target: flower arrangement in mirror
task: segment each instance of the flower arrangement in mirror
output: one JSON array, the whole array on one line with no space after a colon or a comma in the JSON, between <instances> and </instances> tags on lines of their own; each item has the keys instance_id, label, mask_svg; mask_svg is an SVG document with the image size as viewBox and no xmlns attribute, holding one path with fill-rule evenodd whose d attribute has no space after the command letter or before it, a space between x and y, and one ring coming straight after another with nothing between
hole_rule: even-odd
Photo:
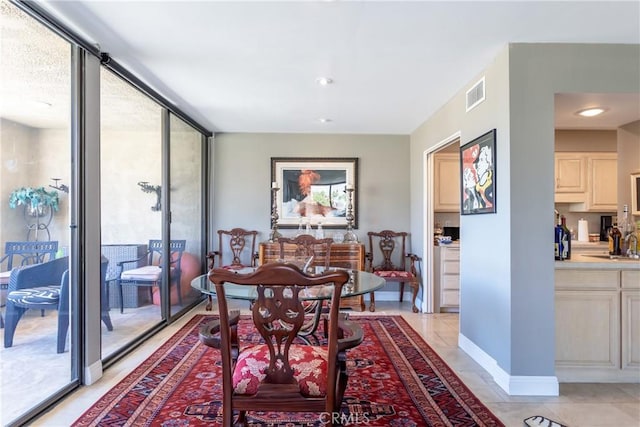
<instances>
[{"instance_id":1,"label":"flower arrangement in mirror","mask_svg":"<svg viewBox=\"0 0 640 427\"><path fill-rule=\"evenodd\" d=\"M44 214L49 207L56 211L59 209L59 195L57 191L48 191L43 187L21 187L12 192L9 199L9 204L10 208L16 208L20 205L25 205L30 214L34 216L36 215L40 216Z\"/></svg>"}]
</instances>

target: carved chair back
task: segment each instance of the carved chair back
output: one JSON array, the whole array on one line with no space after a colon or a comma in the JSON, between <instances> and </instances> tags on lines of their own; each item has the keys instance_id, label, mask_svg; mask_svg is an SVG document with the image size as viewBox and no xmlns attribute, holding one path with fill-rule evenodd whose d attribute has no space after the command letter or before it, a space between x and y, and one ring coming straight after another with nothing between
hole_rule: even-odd
<instances>
[{"instance_id":1,"label":"carved chair back","mask_svg":"<svg viewBox=\"0 0 640 427\"><path fill-rule=\"evenodd\" d=\"M277 240L280 246L280 259L292 262L300 267L307 265L309 271L314 272L316 267L323 267L325 270L329 268L331 257L331 246L334 241L330 238L319 239L307 234L303 234L293 238L286 238L282 237Z\"/></svg>"},{"instance_id":2,"label":"carved chair back","mask_svg":"<svg viewBox=\"0 0 640 427\"><path fill-rule=\"evenodd\" d=\"M210 260L210 268L216 267L215 258L218 257L217 267L225 267L233 269L237 269L255 266L256 258L256 247L258 232L254 230L247 230L243 228L234 228L230 230L218 230L218 250L210 253L208 257Z\"/></svg>"},{"instance_id":3,"label":"carved chair back","mask_svg":"<svg viewBox=\"0 0 640 427\"><path fill-rule=\"evenodd\" d=\"M300 411L334 412L339 409L347 382L344 350L357 345L362 341L361 327L352 328L346 339L343 330L348 321L339 317L339 300L343 286L350 279L347 271L333 271L318 275L307 275L294 265L286 263L268 263L259 267L254 273L240 274L224 268L209 271L209 280L215 285L220 319L203 326L199 337L204 344L220 349L222 358L223 402L223 425L230 425L234 410L240 410L238 423L243 424L247 410ZM304 290L330 286L323 291L329 293L331 301L326 344L321 346L311 346L298 343L296 339L304 323L305 313L302 296ZM256 298L253 302L251 326L262 336L265 344L240 345L239 339L252 334L237 334L238 313L230 312L227 303L225 288L227 282L240 286L256 286ZM240 367L241 363L248 363L246 353L253 363L265 364L266 368L260 371L261 378L257 380L238 379L237 375L255 375ZM310 372L315 371L322 393L315 391L305 391L299 377L301 371ZM251 392L237 384L254 384ZM296 365L302 361L307 364L303 367ZM219 334L219 338L212 337L213 333ZM324 367L310 369L313 365Z\"/></svg>"},{"instance_id":4,"label":"carved chair back","mask_svg":"<svg viewBox=\"0 0 640 427\"><path fill-rule=\"evenodd\" d=\"M406 242L408 233L404 232L396 232L389 230L384 230L379 232L368 232L370 253L372 258L371 261L371 267L372 271L406 271Z\"/></svg>"}]
</instances>

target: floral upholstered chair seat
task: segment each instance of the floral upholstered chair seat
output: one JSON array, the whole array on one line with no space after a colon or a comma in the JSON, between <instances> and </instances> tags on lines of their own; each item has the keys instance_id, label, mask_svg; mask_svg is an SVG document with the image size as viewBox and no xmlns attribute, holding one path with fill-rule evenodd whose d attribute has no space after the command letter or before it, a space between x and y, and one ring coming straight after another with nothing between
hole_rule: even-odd
<instances>
[{"instance_id":1,"label":"floral upholstered chair seat","mask_svg":"<svg viewBox=\"0 0 640 427\"><path fill-rule=\"evenodd\" d=\"M302 345L292 345L289 350L290 365L293 371L293 376L299 385L301 394L308 397L320 397L326 395L327 385L327 352L322 348L316 346ZM238 394L252 395L257 393L259 386L266 377L265 371L269 366L269 350L267 345L257 345L243 351L238 358L233 375L233 384L234 392Z\"/></svg>"},{"instance_id":2,"label":"floral upholstered chair seat","mask_svg":"<svg viewBox=\"0 0 640 427\"><path fill-rule=\"evenodd\" d=\"M407 271L398 271L390 270L392 271L387 271L381 270L383 271L374 271L374 274L380 277L385 278L400 278L409 279L406 281L413 280L414 280L414 275L411 273Z\"/></svg>"}]
</instances>

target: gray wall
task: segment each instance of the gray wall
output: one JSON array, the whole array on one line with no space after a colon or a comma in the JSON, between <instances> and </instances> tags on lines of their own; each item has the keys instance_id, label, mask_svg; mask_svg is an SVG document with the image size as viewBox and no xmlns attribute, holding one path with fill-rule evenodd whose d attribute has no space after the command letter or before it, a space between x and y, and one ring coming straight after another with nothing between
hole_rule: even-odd
<instances>
[{"instance_id":1,"label":"gray wall","mask_svg":"<svg viewBox=\"0 0 640 427\"><path fill-rule=\"evenodd\" d=\"M544 375L553 371L554 352L548 351L545 355L531 349L531 342L554 336L554 262L547 249L551 247L550 225L553 221L553 166L554 132L553 98L555 93L588 92L640 92L640 50L638 45L565 45L520 44L512 46L510 66L511 107L512 171L512 220L511 224L512 258L512 326L511 375ZM529 239L518 238L522 230L528 230ZM540 317L541 312L550 314Z\"/></svg>"},{"instance_id":2,"label":"gray wall","mask_svg":"<svg viewBox=\"0 0 640 427\"><path fill-rule=\"evenodd\" d=\"M461 286L460 331L495 359L500 361L500 365L508 372L509 364L510 332L511 314L509 310L511 265L509 233L510 213L509 109L508 92L508 51L504 50L485 72L475 77L468 86L463 88L442 108L411 135L412 179L412 231L414 235L422 234L424 225L422 219L425 215L423 208L424 191L423 174L424 152L459 130L461 144L465 144L492 129L497 128L496 167L496 198L497 214L461 215L460 220L461 259L460 270ZM481 76L485 76L486 100L465 114L465 93Z\"/></svg>"},{"instance_id":3,"label":"gray wall","mask_svg":"<svg viewBox=\"0 0 640 427\"><path fill-rule=\"evenodd\" d=\"M362 243L368 231L386 229L409 230L409 137L393 135L334 135L312 134L231 134L216 134L214 144L214 183L213 236L216 229L228 229L238 227L259 230L261 241L267 240L269 235L271 206L270 201L271 157L359 157L358 195L359 199L359 225L356 233ZM294 235L295 229L279 230L285 235ZM212 241L212 247L216 247L218 242ZM335 230L326 230L327 236Z\"/></svg>"},{"instance_id":4,"label":"gray wall","mask_svg":"<svg viewBox=\"0 0 640 427\"><path fill-rule=\"evenodd\" d=\"M464 88L436 114L430 118L411 135L412 179L411 207L412 229L414 235L422 233L422 152L460 129L462 144L493 128L497 128L497 215L461 216L461 301L460 332L495 360L500 368L512 376L553 376L555 347L554 294L554 260L550 253L552 235L553 209L554 94L565 92L640 92L640 58L638 45L512 44L485 69L487 101L468 113L464 113Z\"/></svg>"}]
</instances>

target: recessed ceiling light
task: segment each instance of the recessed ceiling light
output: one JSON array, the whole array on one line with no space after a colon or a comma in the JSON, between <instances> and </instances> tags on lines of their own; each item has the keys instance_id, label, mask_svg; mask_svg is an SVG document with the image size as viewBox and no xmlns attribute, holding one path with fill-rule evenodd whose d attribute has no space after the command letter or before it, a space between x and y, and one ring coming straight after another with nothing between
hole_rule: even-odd
<instances>
[{"instance_id":1,"label":"recessed ceiling light","mask_svg":"<svg viewBox=\"0 0 640 427\"><path fill-rule=\"evenodd\" d=\"M332 119L328 118L319 118L321 119L317 119L322 123L327 123L332 122Z\"/></svg>"},{"instance_id":2,"label":"recessed ceiling light","mask_svg":"<svg viewBox=\"0 0 640 427\"><path fill-rule=\"evenodd\" d=\"M601 114L605 112L606 110L605 108L599 107L593 107L595 108L590 108L577 111L576 114L577 114L584 117L593 117Z\"/></svg>"},{"instance_id":3,"label":"recessed ceiling light","mask_svg":"<svg viewBox=\"0 0 640 427\"><path fill-rule=\"evenodd\" d=\"M334 80L328 77L320 77L316 79L316 81L317 83L322 86L326 86L332 84Z\"/></svg>"}]
</instances>

